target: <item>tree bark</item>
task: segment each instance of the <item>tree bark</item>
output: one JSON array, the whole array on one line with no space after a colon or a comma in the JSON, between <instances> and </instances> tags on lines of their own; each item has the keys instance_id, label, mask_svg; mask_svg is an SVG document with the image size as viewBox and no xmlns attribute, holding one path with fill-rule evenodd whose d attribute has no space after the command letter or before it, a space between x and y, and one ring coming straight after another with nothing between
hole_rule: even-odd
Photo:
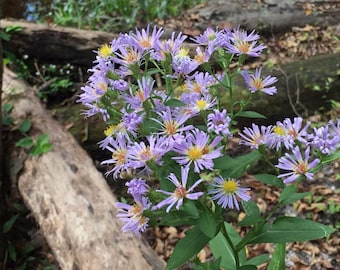
<instances>
[{"instance_id":1,"label":"tree bark","mask_svg":"<svg viewBox=\"0 0 340 270\"><path fill-rule=\"evenodd\" d=\"M11 115L16 124L28 117L32 122L30 136L35 137L42 133L48 133L54 150L38 157L28 156L17 148L9 149L8 167L12 168L10 173L12 182L18 180L18 186L25 203L30 209L41 229L61 268L66 270L71 269L93 270L114 269L164 269L164 263L158 258L150 247L140 239L130 237L120 232L121 224L115 217L117 211L114 206L115 199L102 175L96 170L92 161L85 151L81 148L73 137L58 124L40 104L32 89L9 70L5 69L4 76L4 88L6 99L15 105Z\"/></svg>"}]
</instances>

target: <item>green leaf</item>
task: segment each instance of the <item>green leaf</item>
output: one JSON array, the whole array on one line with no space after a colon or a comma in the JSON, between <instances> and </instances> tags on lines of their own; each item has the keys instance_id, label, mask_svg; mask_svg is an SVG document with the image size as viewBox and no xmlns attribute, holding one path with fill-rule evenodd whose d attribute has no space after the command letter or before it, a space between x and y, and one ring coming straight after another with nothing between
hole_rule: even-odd
<instances>
[{"instance_id":1,"label":"green leaf","mask_svg":"<svg viewBox=\"0 0 340 270\"><path fill-rule=\"evenodd\" d=\"M260 216L260 210L257 205L254 201L243 201L241 202L244 210L247 216Z\"/></svg>"},{"instance_id":2,"label":"green leaf","mask_svg":"<svg viewBox=\"0 0 340 270\"><path fill-rule=\"evenodd\" d=\"M2 232L5 233L9 232L12 228L14 224L20 215L21 214L17 214L13 216L10 219L4 223L2 228Z\"/></svg>"},{"instance_id":3,"label":"green leaf","mask_svg":"<svg viewBox=\"0 0 340 270\"><path fill-rule=\"evenodd\" d=\"M10 242L7 248L7 251L9 256L13 262L16 262L17 256L15 248L13 244L11 243Z\"/></svg>"},{"instance_id":4,"label":"green leaf","mask_svg":"<svg viewBox=\"0 0 340 270\"><path fill-rule=\"evenodd\" d=\"M267 119L267 117L259 113L252 111L243 111L238 113L237 112L237 116L242 117L252 118Z\"/></svg>"},{"instance_id":5,"label":"green leaf","mask_svg":"<svg viewBox=\"0 0 340 270\"><path fill-rule=\"evenodd\" d=\"M205 235L199 228L200 227L196 226L191 229L187 231L186 236L179 241L175 247L173 252L167 264L166 269L169 270L176 269L183 264L188 261L197 254L209 242L210 238Z\"/></svg>"},{"instance_id":6,"label":"green leaf","mask_svg":"<svg viewBox=\"0 0 340 270\"><path fill-rule=\"evenodd\" d=\"M270 262L268 266L267 270L285 270L285 262L286 244L284 243L279 243L275 244L275 249Z\"/></svg>"},{"instance_id":7,"label":"green leaf","mask_svg":"<svg viewBox=\"0 0 340 270\"><path fill-rule=\"evenodd\" d=\"M194 266L194 270L221 270L220 264L221 260L221 258L216 258L214 262L210 262L210 261L203 263L201 263L198 265L195 264Z\"/></svg>"},{"instance_id":8,"label":"green leaf","mask_svg":"<svg viewBox=\"0 0 340 270\"><path fill-rule=\"evenodd\" d=\"M49 135L45 133L40 135L39 135L37 139L37 144L40 145L49 144Z\"/></svg>"},{"instance_id":9,"label":"green leaf","mask_svg":"<svg viewBox=\"0 0 340 270\"><path fill-rule=\"evenodd\" d=\"M297 188L294 186L285 186L280 196L279 201L282 204L289 204L299 200L307 196L312 194L311 192L301 193L296 193Z\"/></svg>"},{"instance_id":10,"label":"green leaf","mask_svg":"<svg viewBox=\"0 0 340 270\"><path fill-rule=\"evenodd\" d=\"M179 107L186 106L184 105L186 104L181 101L177 99L170 99L168 100L163 104L169 107Z\"/></svg>"},{"instance_id":11,"label":"green leaf","mask_svg":"<svg viewBox=\"0 0 340 270\"><path fill-rule=\"evenodd\" d=\"M20 131L24 133L28 132L29 131L31 127L31 123L30 118L29 120L28 118L24 120L21 124L19 128Z\"/></svg>"},{"instance_id":12,"label":"green leaf","mask_svg":"<svg viewBox=\"0 0 340 270\"><path fill-rule=\"evenodd\" d=\"M225 155L221 157L214 160L214 164L216 169L220 169L222 172L222 176L225 177L239 178L248 168L252 163L258 160L261 156L261 154L256 150L253 151L245 155L240 156L235 158L232 158L227 155Z\"/></svg>"},{"instance_id":13,"label":"green leaf","mask_svg":"<svg viewBox=\"0 0 340 270\"><path fill-rule=\"evenodd\" d=\"M329 236L331 234L337 230L335 229L313 221L300 218L296 217L279 217L273 224L269 224L265 225L259 233L248 242L251 243L284 243L298 241L305 241L317 239Z\"/></svg>"},{"instance_id":14,"label":"green leaf","mask_svg":"<svg viewBox=\"0 0 340 270\"><path fill-rule=\"evenodd\" d=\"M221 257L221 266L226 270L232 270L236 269L236 263L234 255L233 249L220 231L209 243L210 248L215 258ZM228 223L224 222L225 227L229 237L234 246L241 241L241 238L233 226ZM246 260L246 256L245 249L241 249L239 253L240 264L243 264Z\"/></svg>"},{"instance_id":15,"label":"green leaf","mask_svg":"<svg viewBox=\"0 0 340 270\"><path fill-rule=\"evenodd\" d=\"M200 215L197 224L202 232L208 237L212 238L216 235L217 231L217 227L218 227L215 219L208 209L206 208Z\"/></svg>"},{"instance_id":16,"label":"green leaf","mask_svg":"<svg viewBox=\"0 0 340 270\"><path fill-rule=\"evenodd\" d=\"M329 155L328 155L322 160L322 164L326 164L331 163L335 161L340 160L340 151L337 151L333 153Z\"/></svg>"},{"instance_id":17,"label":"green leaf","mask_svg":"<svg viewBox=\"0 0 340 270\"><path fill-rule=\"evenodd\" d=\"M268 261L270 256L268 255L270 254L261 254L261 255L254 257L248 260L245 264L246 265L253 265L257 266L262 264Z\"/></svg>"},{"instance_id":18,"label":"green leaf","mask_svg":"<svg viewBox=\"0 0 340 270\"><path fill-rule=\"evenodd\" d=\"M33 141L31 137L26 137L24 138L19 140L15 145L18 147L29 148L33 146Z\"/></svg>"},{"instance_id":19,"label":"green leaf","mask_svg":"<svg viewBox=\"0 0 340 270\"><path fill-rule=\"evenodd\" d=\"M242 270L257 270L257 267L254 265L244 265L239 268L237 269Z\"/></svg>"},{"instance_id":20,"label":"green leaf","mask_svg":"<svg viewBox=\"0 0 340 270\"><path fill-rule=\"evenodd\" d=\"M281 179L277 178L277 176L268 174L258 174L254 177L259 181L265 184L272 185L280 188L284 188L285 185Z\"/></svg>"},{"instance_id":21,"label":"green leaf","mask_svg":"<svg viewBox=\"0 0 340 270\"><path fill-rule=\"evenodd\" d=\"M14 106L12 106L14 105L10 103L7 103L3 104L2 110L7 113L10 113L12 110Z\"/></svg>"},{"instance_id":22,"label":"green leaf","mask_svg":"<svg viewBox=\"0 0 340 270\"><path fill-rule=\"evenodd\" d=\"M239 226L249 226L257 223L264 220L265 219L260 216L260 211L256 203L252 201L247 201L249 202L243 201L241 203L246 214L245 218L241 219L243 220L238 223Z\"/></svg>"}]
</instances>

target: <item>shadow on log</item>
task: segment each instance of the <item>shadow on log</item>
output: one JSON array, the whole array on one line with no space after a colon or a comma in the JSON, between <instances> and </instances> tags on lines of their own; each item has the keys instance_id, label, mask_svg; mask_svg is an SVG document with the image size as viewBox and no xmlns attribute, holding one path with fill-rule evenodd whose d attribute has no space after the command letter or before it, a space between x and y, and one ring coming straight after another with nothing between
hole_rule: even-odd
<instances>
[{"instance_id":1,"label":"shadow on log","mask_svg":"<svg viewBox=\"0 0 340 270\"><path fill-rule=\"evenodd\" d=\"M19 173L10 173L12 183L18 182L18 187L26 205L30 209L41 229L61 268L65 270L77 269L88 270L120 269L163 270L165 264L159 259L151 248L140 239L130 237L120 232L121 224L116 218L115 199L104 178L95 168L92 160L71 135L59 125L40 104L32 89L22 81L18 80L16 75L5 68L4 77L5 100L15 105L11 116L18 123L29 117L32 122L31 136L35 137L42 133L48 133L53 146L52 151L37 157L26 156L25 152L14 149L9 149L9 157L7 161L12 168L20 163L22 167Z\"/></svg>"}]
</instances>

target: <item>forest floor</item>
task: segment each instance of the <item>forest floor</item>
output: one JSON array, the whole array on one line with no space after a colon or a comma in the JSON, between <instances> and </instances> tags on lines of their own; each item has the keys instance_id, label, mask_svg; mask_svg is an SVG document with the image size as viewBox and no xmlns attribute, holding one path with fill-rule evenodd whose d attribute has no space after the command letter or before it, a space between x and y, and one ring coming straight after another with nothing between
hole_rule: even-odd
<instances>
[{"instance_id":1,"label":"forest floor","mask_svg":"<svg viewBox=\"0 0 340 270\"><path fill-rule=\"evenodd\" d=\"M316 55L336 53L340 51L340 26L318 26L306 25L302 27L294 27L289 31L276 35L272 34L262 37L263 43L268 47L265 54L255 61L248 64L248 68L253 68L261 65L274 66L304 59ZM47 244L29 213L24 207L18 192L13 192L8 200L16 203L14 208L10 212L19 215L13 226L6 236L8 256L1 269L58 269L57 263ZM296 203L292 207L284 209L286 214L307 217L324 224L339 226L340 216L339 210L334 212L334 207L340 204L339 190L340 186L340 160L330 165L317 174L314 181L303 183L300 192L310 192L314 194ZM328 239L324 239L299 243L288 243L286 259L287 270L308 270L339 269L337 264L340 260L340 234L338 232L331 235ZM155 250L160 257L167 260L171 254L174 246L184 235L186 228L163 227L148 229L144 237ZM190 12L166 21L162 20L157 21L156 24L181 32L190 36L202 33L198 26L204 24L204 19L197 13ZM251 175L244 175L243 181L245 185L257 191L252 198L264 213L272 208L278 197L278 191L260 183ZM273 244L257 244L248 248L248 256L252 257L261 254L273 252ZM326 121L329 116L316 114L309 117L314 121ZM211 21L208 23L212 27L228 27L227 22ZM201 255L202 261L211 259L211 254L207 247ZM231 214L233 223L242 218L243 212ZM232 141L236 149L240 149L237 137ZM339 107L337 111L332 110L332 115L340 116ZM266 263L258 269L262 270L266 269ZM246 231L239 231L242 236ZM117 188L112 186L113 192ZM17 260L12 260L14 255ZM190 269L187 264L186 269Z\"/></svg>"}]
</instances>

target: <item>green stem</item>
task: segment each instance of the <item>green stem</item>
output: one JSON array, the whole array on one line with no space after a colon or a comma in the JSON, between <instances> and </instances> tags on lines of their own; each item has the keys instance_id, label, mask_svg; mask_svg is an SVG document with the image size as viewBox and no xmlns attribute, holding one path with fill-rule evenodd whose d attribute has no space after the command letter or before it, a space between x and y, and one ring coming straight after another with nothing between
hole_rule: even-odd
<instances>
[{"instance_id":1,"label":"green stem","mask_svg":"<svg viewBox=\"0 0 340 270\"><path fill-rule=\"evenodd\" d=\"M238 270L240 267L239 256L238 251L233 243L230 238L227 231L226 230L224 224L222 224L221 229L221 231L228 243L232 249L234 256L235 260L236 270Z\"/></svg>"}]
</instances>

